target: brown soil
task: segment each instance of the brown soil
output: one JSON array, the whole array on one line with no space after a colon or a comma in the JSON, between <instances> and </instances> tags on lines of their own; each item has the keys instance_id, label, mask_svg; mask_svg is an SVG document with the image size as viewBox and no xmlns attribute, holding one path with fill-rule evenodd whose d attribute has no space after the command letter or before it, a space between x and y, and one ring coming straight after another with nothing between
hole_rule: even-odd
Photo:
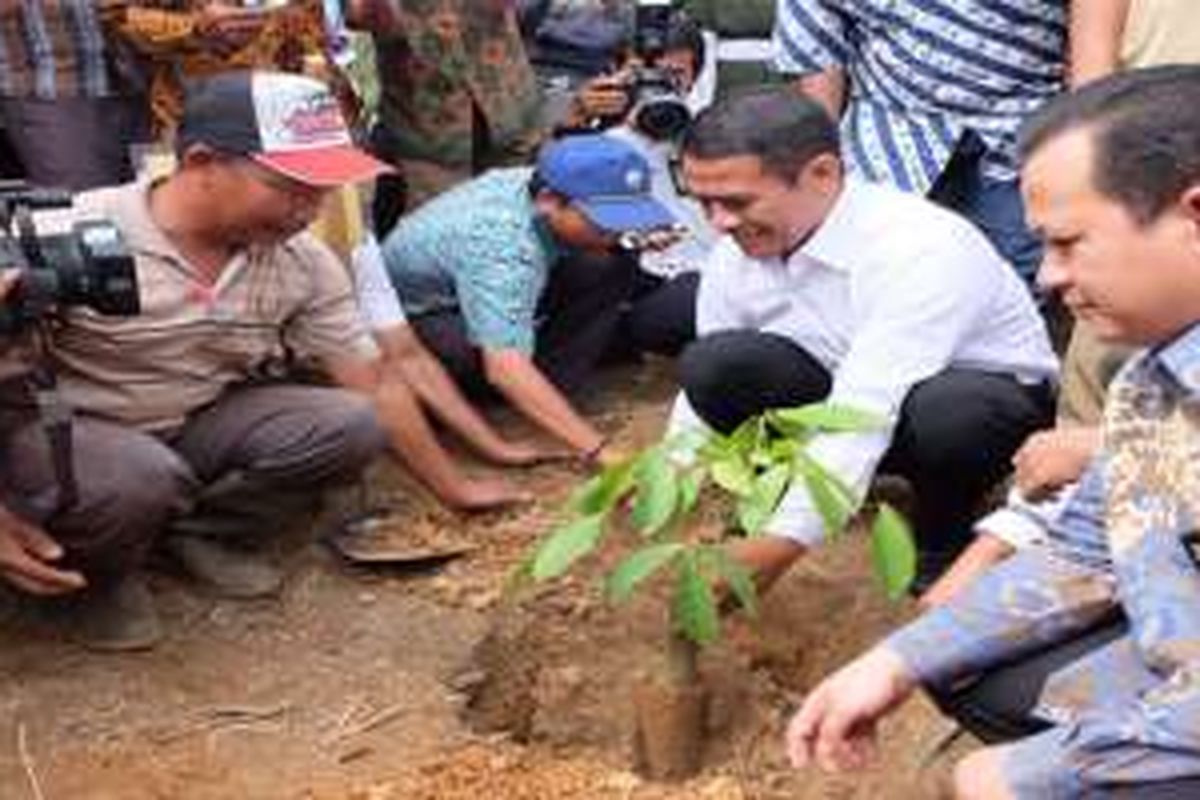
<instances>
[{"instance_id":1,"label":"brown soil","mask_svg":"<svg viewBox=\"0 0 1200 800\"><path fill-rule=\"evenodd\" d=\"M701 775L680 786L647 782L632 772L632 690L656 665L663 633L661 605L648 596L615 611L598 600L596 577L611 554L602 554L591 569L513 601L503 591L512 568L550 524L579 475L560 466L538 468L521 477L539 500L523 510L466 518L438 509L395 468L384 464L372 474L372 495L395 505L408 525L444 529L477 545L469 555L431 570L352 570L317 545L300 546L291 557L292 576L281 598L250 603L213 600L169 575L153 577L170 636L149 654L96 656L62 641L21 608L0 613L0 799L111 800L241 798L257 800L407 800L607 798L644 800L770 798L845 800L935 797L950 759L931 756L950 728L925 702L913 702L885 725L877 767L852 776L828 777L789 770L781 748L782 726L807 687L903 619L910 609L887 604L873 584L860 542L848 537L796 569L764 602L759 620L735 622L724 642L704 654L700 668L711 694ZM622 446L635 447L655 439L671 392L663 369L617 371L589 405L593 415Z\"/></svg>"}]
</instances>

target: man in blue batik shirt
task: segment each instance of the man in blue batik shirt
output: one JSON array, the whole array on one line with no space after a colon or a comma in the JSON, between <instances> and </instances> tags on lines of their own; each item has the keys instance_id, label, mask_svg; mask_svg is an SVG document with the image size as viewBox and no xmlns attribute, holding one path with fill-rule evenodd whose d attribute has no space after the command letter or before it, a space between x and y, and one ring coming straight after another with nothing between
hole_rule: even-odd
<instances>
[{"instance_id":1,"label":"man in blue batik shirt","mask_svg":"<svg viewBox=\"0 0 1200 800\"><path fill-rule=\"evenodd\" d=\"M797 76L797 87L822 101L835 119L841 119L848 166L854 174L928 196L963 214L983 229L1003 256L1031 283L1041 253L1036 237L1025 227L1013 155L1016 129L1027 116L1065 87L1068 43L1068 14L1073 29L1089 4L1080 0L865 0L851 3L832 0L778 0L775 36L776 64L780 72Z\"/></svg>"},{"instance_id":2,"label":"man in blue batik shirt","mask_svg":"<svg viewBox=\"0 0 1200 800\"><path fill-rule=\"evenodd\" d=\"M1163 67L1110 77L1052 103L1022 131L1023 190L1031 221L1047 248L1038 278L1103 338L1146 348L1114 380L1106 400L1103 448L1048 531L1044 546L1021 551L820 684L807 698L788 729L788 751L794 763L836 770L861 763L879 718L899 705L918 685L941 692L1012 661L1070 641L1120 613L1128 632L1052 673L1040 688L1034 712L1041 731L977 751L960 762L954 776L957 797L990 799L1091 797L1180 798L1200 796L1200 573L1193 550L1200 521L1200 217L1200 67Z\"/></svg>"}]
</instances>

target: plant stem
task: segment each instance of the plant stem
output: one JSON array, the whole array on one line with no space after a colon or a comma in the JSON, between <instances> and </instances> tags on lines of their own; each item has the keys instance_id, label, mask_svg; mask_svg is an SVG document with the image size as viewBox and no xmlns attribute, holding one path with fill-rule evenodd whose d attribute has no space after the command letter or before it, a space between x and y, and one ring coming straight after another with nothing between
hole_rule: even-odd
<instances>
[{"instance_id":1,"label":"plant stem","mask_svg":"<svg viewBox=\"0 0 1200 800\"><path fill-rule=\"evenodd\" d=\"M667 676L672 685L681 686L690 686L695 684L697 680L697 665L699 648L697 644L676 631L672 630L668 635L666 651L666 658Z\"/></svg>"}]
</instances>

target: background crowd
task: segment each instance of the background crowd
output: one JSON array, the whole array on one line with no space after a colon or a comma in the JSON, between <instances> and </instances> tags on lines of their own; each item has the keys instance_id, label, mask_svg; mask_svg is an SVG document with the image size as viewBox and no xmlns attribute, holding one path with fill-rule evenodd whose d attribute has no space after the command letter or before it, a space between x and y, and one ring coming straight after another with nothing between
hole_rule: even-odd
<instances>
[{"instance_id":1,"label":"background crowd","mask_svg":"<svg viewBox=\"0 0 1200 800\"><path fill-rule=\"evenodd\" d=\"M818 687L793 722L787 743L794 762L835 768L858 763L875 722L919 685L992 746L968 758L955 778L958 797L1075 797L1119 787L1143 797L1188 797L1197 785L1195 566L1180 537L1195 528L1194 438L1196 229L1200 229L1200 72L1179 65L1200 63L1200 16L1192 0L766 0L734 3L597 0L293 0L289 2L0 0L0 166L5 176L78 192L75 215L100 215L118 227L136 262L142 314L121 319L72 308L52 334L47 354L72 409L77 493L61 495L62 452L45 435L24 379L0 381L0 573L20 589L55 597L66 626L89 646L116 650L152 646L162 630L140 571L158 548L216 590L241 598L275 592L284 576L261 547L262 531L310 511L323 488L352 481L376 454L393 453L448 506L481 511L523 499L510 479L469 477L438 439L451 433L483 459L508 468L571 458L591 470L626 458L575 405L603 364L651 353L676 359L680 390L666 434L696 427L728 432L761 411L827 399L878 414L882 428L814 438L810 450L860 504L880 472L907 480L920 561L915 591L926 613ZM824 520L803 488L786 493L762 536L729 545L764 589L825 538ZM486 416L496 402L511 406L535 434L506 439ZM1120 260L1158 263L1135 279L1108 276Z\"/></svg>"}]
</instances>

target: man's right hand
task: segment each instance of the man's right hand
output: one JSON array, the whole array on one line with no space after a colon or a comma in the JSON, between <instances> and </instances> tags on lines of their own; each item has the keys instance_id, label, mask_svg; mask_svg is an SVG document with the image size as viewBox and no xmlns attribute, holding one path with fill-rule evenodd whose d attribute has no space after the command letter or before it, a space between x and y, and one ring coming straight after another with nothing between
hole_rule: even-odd
<instances>
[{"instance_id":1,"label":"man's right hand","mask_svg":"<svg viewBox=\"0 0 1200 800\"><path fill-rule=\"evenodd\" d=\"M627 73L622 72L597 77L585 83L573 99L571 106L571 116L569 123L573 125L583 125L594 119L609 119L618 118L624 115L629 105L628 87L631 76Z\"/></svg>"},{"instance_id":2,"label":"man's right hand","mask_svg":"<svg viewBox=\"0 0 1200 800\"><path fill-rule=\"evenodd\" d=\"M917 684L902 659L895 652L883 647L875 647L826 679L811 692L789 724L786 736L786 747L791 764L799 770L815 762L823 771L831 772L862 768L874 752L876 726L880 719L907 699Z\"/></svg>"},{"instance_id":3,"label":"man's right hand","mask_svg":"<svg viewBox=\"0 0 1200 800\"><path fill-rule=\"evenodd\" d=\"M1023 496L1030 500L1039 500L1053 493L1063 486L1079 479L1102 445L1102 436L1099 427L1062 427L1035 433L1029 436L1013 458L1015 484Z\"/></svg>"},{"instance_id":4,"label":"man's right hand","mask_svg":"<svg viewBox=\"0 0 1200 800\"><path fill-rule=\"evenodd\" d=\"M64 555L61 546L42 530L0 506L0 576L19 588L36 595L59 595L82 589L87 585L83 575L76 571L60 569L53 564Z\"/></svg>"}]
</instances>

